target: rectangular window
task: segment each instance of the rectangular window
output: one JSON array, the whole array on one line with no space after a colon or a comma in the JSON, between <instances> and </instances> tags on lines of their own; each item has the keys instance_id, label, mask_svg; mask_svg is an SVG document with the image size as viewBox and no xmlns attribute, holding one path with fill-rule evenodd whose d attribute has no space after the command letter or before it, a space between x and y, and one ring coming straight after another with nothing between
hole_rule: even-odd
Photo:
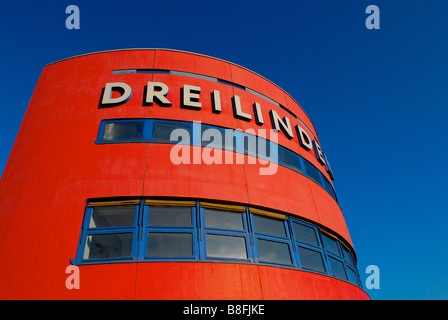
<instances>
[{"instance_id":1,"label":"rectangular window","mask_svg":"<svg viewBox=\"0 0 448 320\"><path fill-rule=\"evenodd\" d=\"M334 239L322 233L322 237L325 249L329 252L337 256L341 257L341 253L340 253L338 244L337 240Z\"/></svg>"},{"instance_id":2,"label":"rectangular window","mask_svg":"<svg viewBox=\"0 0 448 320\"><path fill-rule=\"evenodd\" d=\"M286 243L262 239L258 239L257 242L259 258L260 262L269 262L274 263L285 264L289 265L292 264L291 253L290 255L289 245Z\"/></svg>"},{"instance_id":3,"label":"rectangular window","mask_svg":"<svg viewBox=\"0 0 448 320\"><path fill-rule=\"evenodd\" d=\"M134 224L135 214L135 206L106 206L104 207L93 207L90 221L89 228L99 228L118 227L122 227L131 226Z\"/></svg>"},{"instance_id":4,"label":"rectangular window","mask_svg":"<svg viewBox=\"0 0 448 320\"><path fill-rule=\"evenodd\" d=\"M279 164L299 173L303 173L302 167L300 161L300 156L299 156L291 151L286 149L282 147L278 147L278 154Z\"/></svg>"},{"instance_id":5,"label":"rectangular window","mask_svg":"<svg viewBox=\"0 0 448 320\"><path fill-rule=\"evenodd\" d=\"M109 234L92 234L87 236L83 258L84 260L101 259L122 258L126 258L131 257L132 251L132 245L133 233L111 233Z\"/></svg>"},{"instance_id":6,"label":"rectangular window","mask_svg":"<svg viewBox=\"0 0 448 320\"><path fill-rule=\"evenodd\" d=\"M298 246L298 250L301 264L303 268L305 268L322 272L326 272L321 252Z\"/></svg>"},{"instance_id":7,"label":"rectangular window","mask_svg":"<svg viewBox=\"0 0 448 320\"><path fill-rule=\"evenodd\" d=\"M102 141L131 141L142 140L143 136L143 131L144 121L118 121L116 122L109 122L104 125L104 131L102 137Z\"/></svg>"},{"instance_id":8,"label":"rectangular window","mask_svg":"<svg viewBox=\"0 0 448 320\"><path fill-rule=\"evenodd\" d=\"M329 257L329 262L332 275L338 278L345 280L347 280L347 276L345 270L343 262L339 260L332 257Z\"/></svg>"},{"instance_id":9,"label":"rectangular window","mask_svg":"<svg viewBox=\"0 0 448 320\"><path fill-rule=\"evenodd\" d=\"M145 257L150 259L171 258L194 258L195 252L194 245L196 230L194 222L195 220L194 213L196 208L192 206L183 206L183 203L173 203L173 205L155 205L145 206L145 213L147 217L147 224L143 231L146 235L147 239L146 246Z\"/></svg>"},{"instance_id":10,"label":"rectangular window","mask_svg":"<svg viewBox=\"0 0 448 320\"><path fill-rule=\"evenodd\" d=\"M322 183L320 171L309 162L308 161L304 159L304 163L306 171L308 177L317 183L321 186L322 186Z\"/></svg>"},{"instance_id":11,"label":"rectangular window","mask_svg":"<svg viewBox=\"0 0 448 320\"><path fill-rule=\"evenodd\" d=\"M320 246L317 238L316 231L313 227L306 226L302 224L296 222L292 222L295 239L297 241L316 246Z\"/></svg>"},{"instance_id":12,"label":"rectangular window","mask_svg":"<svg viewBox=\"0 0 448 320\"><path fill-rule=\"evenodd\" d=\"M167 206L151 206L150 211L148 222L148 226L162 226L185 227L192 226L192 211L191 207Z\"/></svg>"},{"instance_id":13,"label":"rectangular window","mask_svg":"<svg viewBox=\"0 0 448 320\"><path fill-rule=\"evenodd\" d=\"M238 259L248 259L247 253L246 242L244 237L226 235L218 234L206 234L206 253L207 257L225 258Z\"/></svg>"},{"instance_id":14,"label":"rectangular window","mask_svg":"<svg viewBox=\"0 0 448 320\"><path fill-rule=\"evenodd\" d=\"M204 208L205 227L210 228L214 228L234 230L243 231L244 229L242 213L240 212L219 210L207 208L205 210Z\"/></svg>"},{"instance_id":15,"label":"rectangular window","mask_svg":"<svg viewBox=\"0 0 448 320\"><path fill-rule=\"evenodd\" d=\"M263 262L287 265L294 265L294 261L292 257L291 246L288 231L286 227L287 220L283 220L279 214L279 219L270 216L270 213L263 213L262 215L258 214L252 214L254 234L259 261Z\"/></svg>"},{"instance_id":16,"label":"rectangular window","mask_svg":"<svg viewBox=\"0 0 448 320\"><path fill-rule=\"evenodd\" d=\"M153 232L148 233L147 249L146 256L169 257L191 257L193 254L193 237L191 233L171 233Z\"/></svg>"},{"instance_id":17,"label":"rectangular window","mask_svg":"<svg viewBox=\"0 0 448 320\"><path fill-rule=\"evenodd\" d=\"M92 203L86 210L86 216L83 228L85 237L81 241L82 251L77 254L81 255L78 260L89 261L112 259L128 259L133 257L133 240L136 235L136 214L138 211L138 205L120 205L119 201L108 206L100 203Z\"/></svg>"},{"instance_id":18,"label":"rectangular window","mask_svg":"<svg viewBox=\"0 0 448 320\"><path fill-rule=\"evenodd\" d=\"M254 214L253 216L255 229L255 232L275 236L282 237L286 237L286 233L285 228L284 221Z\"/></svg>"},{"instance_id":19,"label":"rectangular window","mask_svg":"<svg viewBox=\"0 0 448 320\"><path fill-rule=\"evenodd\" d=\"M184 133L188 133L189 143L191 140L191 123L174 122L158 121L154 121L153 124L152 137L152 141L159 142L167 142L176 143L180 141L180 140L171 139L171 135L174 130L179 129L184 130Z\"/></svg>"}]
</instances>

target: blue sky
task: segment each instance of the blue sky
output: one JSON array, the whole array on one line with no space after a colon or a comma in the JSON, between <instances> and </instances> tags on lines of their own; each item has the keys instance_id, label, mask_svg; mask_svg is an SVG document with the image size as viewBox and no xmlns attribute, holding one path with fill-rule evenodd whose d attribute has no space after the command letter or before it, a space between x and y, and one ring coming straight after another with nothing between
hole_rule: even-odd
<instances>
[{"instance_id":1,"label":"blue sky","mask_svg":"<svg viewBox=\"0 0 448 320\"><path fill-rule=\"evenodd\" d=\"M33 91L43 67L50 62L80 54L104 50L127 48L172 48L210 55L242 65L266 77L284 89L300 103L315 125L323 148L331 163L335 176L334 184L358 255L358 268L364 283L367 265L377 265L380 270L380 290L366 290L372 299L448 299L448 241L446 235L448 208L447 186L448 98L448 0L381 1L377 0L312 0L267 1L263 0L189 1L104 1L46 1L3 0L0 10L0 117L2 121L0 147L0 170L4 168ZM80 30L69 30L65 27L66 7L73 4L80 8ZM369 30L365 27L366 7L372 4L380 8L380 30Z\"/></svg>"}]
</instances>

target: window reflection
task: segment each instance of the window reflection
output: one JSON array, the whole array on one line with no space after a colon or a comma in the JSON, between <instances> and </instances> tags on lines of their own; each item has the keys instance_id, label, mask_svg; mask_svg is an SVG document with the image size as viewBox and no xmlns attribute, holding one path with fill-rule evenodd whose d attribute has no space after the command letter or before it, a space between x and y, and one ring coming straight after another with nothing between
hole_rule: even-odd
<instances>
[{"instance_id":1,"label":"window reflection","mask_svg":"<svg viewBox=\"0 0 448 320\"><path fill-rule=\"evenodd\" d=\"M245 239L244 237L222 235L212 234L206 234L206 253L208 257L230 258L239 259L247 259L247 253Z\"/></svg>"},{"instance_id":2,"label":"window reflection","mask_svg":"<svg viewBox=\"0 0 448 320\"><path fill-rule=\"evenodd\" d=\"M119 122L112 122L106 123L104 130L103 137L103 141L111 141L132 140L138 140L142 139L143 135L143 121L132 121L134 122L126 121L121 121Z\"/></svg>"},{"instance_id":3,"label":"window reflection","mask_svg":"<svg viewBox=\"0 0 448 320\"><path fill-rule=\"evenodd\" d=\"M289 248L288 244L284 243L278 242L262 239L258 239L257 241L260 261L266 262L270 262L284 264L292 264Z\"/></svg>"},{"instance_id":4,"label":"window reflection","mask_svg":"<svg viewBox=\"0 0 448 320\"><path fill-rule=\"evenodd\" d=\"M95 234L87 236L83 259L96 259L117 258L121 258L130 257L132 252L132 233L123 233L119 234Z\"/></svg>"},{"instance_id":5,"label":"window reflection","mask_svg":"<svg viewBox=\"0 0 448 320\"><path fill-rule=\"evenodd\" d=\"M188 233L156 233L152 232L148 234L147 256L156 256L171 257L192 256L193 252L192 239L193 239L192 234Z\"/></svg>"}]
</instances>

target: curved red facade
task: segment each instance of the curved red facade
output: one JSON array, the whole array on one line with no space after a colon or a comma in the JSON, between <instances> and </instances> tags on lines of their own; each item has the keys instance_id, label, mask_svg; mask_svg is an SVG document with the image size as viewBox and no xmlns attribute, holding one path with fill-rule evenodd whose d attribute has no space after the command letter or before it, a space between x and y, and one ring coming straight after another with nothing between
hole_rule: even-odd
<instances>
[{"instance_id":1,"label":"curved red facade","mask_svg":"<svg viewBox=\"0 0 448 320\"><path fill-rule=\"evenodd\" d=\"M344 260L343 249L356 258L343 214L331 189L331 172L310 119L292 97L270 81L240 66L211 57L172 50L143 49L102 52L75 57L47 65L41 74L1 180L0 207L0 299L296 299L370 299L361 287L355 261ZM261 175L260 170L266 163L249 163L250 155L245 155L243 164L175 164L169 159L174 144L145 142L101 143L103 120L143 119L174 120L184 123L197 123L240 131L278 128L278 145L318 170L322 183L317 183L305 175L279 164L275 174ZM115 201L140 201L139 214L144 217L153 200L169 202L188 201L197 216L191 230L183 233L194 238L192 261L171 259L89 262L82 246L87 236L84 231L86 212L97 203L111 203ZM246 260L208 259L207 225L202 225L204 203L214 203L232 211L233 206L243 206L245 221ZM291 264L264 263L253 215L258 213L281 218L290 238L276 243L290 247ZM306 256L299 256L301 243L291 239L293 224L302 222L314 229L319 240L317 247L302 245L322 258L322 269L317 272L304 268ZM76 265L79 271L79 288L68 288L66 267ZM324 245L323 233L338 243L341 257L331 256L330 247ZM152 233L136 222L133 236L144 242L139 230ZM346 280L336 275L337 260L345 268ZM298 127L305 132L302 138L311 149L301 145ZM132 242L133 257L141 256ZM192 150L204 151L205 146L192 146ZM350 269L357 275L349 279ZM161 94L171 103L165 105Z\"/></svg>"}]
</instances>

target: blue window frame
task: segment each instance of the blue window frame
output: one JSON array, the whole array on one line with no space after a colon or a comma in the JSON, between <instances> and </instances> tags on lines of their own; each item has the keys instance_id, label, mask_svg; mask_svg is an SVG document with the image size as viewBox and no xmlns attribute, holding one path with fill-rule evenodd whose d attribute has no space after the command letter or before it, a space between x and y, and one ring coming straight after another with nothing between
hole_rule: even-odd
<instances>
[{"instance_id":1,"label":"blue window frame","mask_svg":"<svg viewBox=\"0 0 448 320\"><path fill-rule=\"evenodd\" d=\"M90 203L86 208L86 212L83 223L83 228L82 236L76 260L80 262L96 262L122 260L135 260L138 250L137 242L138 232L138 219L140 207L138 200L130 203L118 203L114 202L106 203Z\"/></svg>"},{"instance_id":2,"label":"blue window frame","mask_svg":"<svg viewBox=\"0 0 448 320\"><path fill-rule=\"evenodd\" d=\"M201 204L200 212L201 226L201 247L202 257L206 260L216 260L227 259L247 261L252 261L253 257L251 247L249 240L249 234L247 214L244 207L234 206L221 206L213 204L206 204Z\"/></svg>"},{"instance_id":3,"label":"blue window frame","mask_svg":"<svg viewBox=\"0 0 448 320\"><path fill-rule=\"evenodd\" d=\"M247 155L270 161L306 176L317 183L333 197L336 202L338 202L336 195L332 186L322 173L308 161L299 155L284 147L264 138L240 131L222 127L196 123L192 122L158 119L112 119L101 121L98 134L95 143L100 144L127 143L134 143L143 142L150 143L189 144L195 146L207 147L230 151ZM188 132L189 141L181 141L176 134L173 137L171 141L171 133L177 129L182 129ZM208 129L213 129L209 137L204 137L203 133ZM220 137L220 141L216 140Z\"/></svg>"},{"instance_id":4,"label":"blue window frame","mask_svg":"<svg viewBox=\"0 0 448 320\"><path fill-rule=\"evenodd\" d=\"M246 206L194 201L154 200L143 200L103 201L90 201L86 206L76 258L72 263L77 264L88 264L147 261L198 261L252 263L292 268L329 275L344 280L361 287L355 259L351 250L334 236L322 231L316 226L287 215L251 208Z\"/></svg>"},{"instance_id":5,"label":"blue window frame","mask_svg":"<svg viewBox=\"0 0 448 320\"><path fill-rule=\"evenodd\" d=\"M321 241L319 237L319 233L317 228L296 219L291 219L291 224L294 242L297 248L299 264L303 269L325 273L327 269L324 258Z\"/></svg>"},{"instance_id":6,"label":"blue window frame","mask_svg":"<svg viewBox=\"0 0 448 320\"><path fill-rule=\"evenodd\" d=\"M195 206L178 205L174 206L170 205L145 205L144 210L142 238L139 240L143 242L141 255L144 259L155 260L164 260L168 259L181 260L196 260L197 252L196 210Z\"/></svg>"},{"instance_id":7,"label":"blue window frame","mask_svg":"<svg viewBox=\"0 0 448 320\"><path fill-rule=\"evenodd\" d=\"M280 215L273 217L259 212L251 214L252 220L251 227L253 231L254 245L255 249L255 262L264 263L293 267L297 266L293 253L287 223L286 216Z\"/></svg>"}]
</instances>

